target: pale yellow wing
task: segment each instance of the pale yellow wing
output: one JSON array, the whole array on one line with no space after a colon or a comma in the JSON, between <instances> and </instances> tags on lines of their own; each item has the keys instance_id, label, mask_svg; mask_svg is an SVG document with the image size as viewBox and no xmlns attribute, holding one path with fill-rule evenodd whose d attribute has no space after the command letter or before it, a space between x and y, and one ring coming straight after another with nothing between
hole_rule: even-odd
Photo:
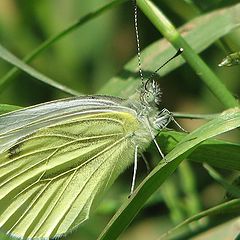
<instances>
[{"instance_id":1,"label":"pale yellow wing","mask_svg":"<svg viewBox=\"0 0 240 240\"><path fill-rule=\"evenodd\" d=\"M69 119L61 121L48 127L43 127L34 132L19 139L8 149L0 153L0 226L1 230L17 237L34 238L47 238L59 236L72 230L88 218L92 205L102 194L120 173L133 161L134 151L133 133L140 127L139 123L135 115L129 112L120 112L111 110L110 112L99 111L73 116Z\"/></svg>"}]
</instances>

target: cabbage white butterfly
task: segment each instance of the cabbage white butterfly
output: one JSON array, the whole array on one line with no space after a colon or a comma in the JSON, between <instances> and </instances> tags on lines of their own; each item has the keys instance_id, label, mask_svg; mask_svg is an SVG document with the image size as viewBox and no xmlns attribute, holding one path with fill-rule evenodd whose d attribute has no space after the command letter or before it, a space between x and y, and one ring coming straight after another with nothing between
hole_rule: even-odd
<instances>
[{"instance_id":1,"label":"cabbage white butterfly","mask_svg":"<svg viewBox=\"0 0 240 240\"><path fill-rule=\"evenodd\" d=\"M155 139L156 134L172 120L172 114L166 109L159 111L158 106L160 99L160 89L158 83L151 78L146 81L142 80L141 90L126 100L114 97L102 96L86 96L49 102L2 115L0 117L0 229L12 236L31 239L47 239L61 236L73 230L88 218L93 206L123 170L134 161L134 171L131 192L133 191L137 164L137 156L146 149L153 139L161 155L161 151ZM180 49L174 57L183 52Z\"/></svg>"}]
</instances>

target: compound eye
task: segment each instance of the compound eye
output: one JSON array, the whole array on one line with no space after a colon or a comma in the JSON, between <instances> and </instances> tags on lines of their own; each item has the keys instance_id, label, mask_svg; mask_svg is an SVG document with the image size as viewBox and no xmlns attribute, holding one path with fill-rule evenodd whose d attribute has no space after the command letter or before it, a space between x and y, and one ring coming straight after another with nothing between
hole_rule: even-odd
<instances>
[{"instance_id":1,"label":"compound eye","mask_svg":"<svg viewBox=\"0 0 240 240\"><path fill-rule=\"evenodd\" d=\"M150 92L146 92L144 95L144 98L147 103L151 103L155 101L154 95Z\"/></svg>"}]
</instances>

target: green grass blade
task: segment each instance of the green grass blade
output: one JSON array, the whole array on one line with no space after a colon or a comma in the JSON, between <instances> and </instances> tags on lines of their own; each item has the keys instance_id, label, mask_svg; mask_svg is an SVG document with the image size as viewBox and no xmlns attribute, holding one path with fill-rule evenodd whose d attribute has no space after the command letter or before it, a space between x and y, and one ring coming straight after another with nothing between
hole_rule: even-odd
<instances>
[{"instance_id":1,"label":"green grass blade","mask_svg":"<svg viewBox=\"0 0 240 240\"><path fill-rule=\"evenodd\" d=\"M176 224L180 223L181 222L185 219L185 212L181 204L182 204L181 199L179 192L179 189L176 189L176 185L174 179L170 178L168 179L167 179L161 187L162 198L163 198L165 203L168 208L170 213L169 213L171 221Z\"/></svg>"},{"instance_id":2,"label":"green grass blade","mask_svg":"<svg viewBox=\"0 0 240 240\"><path fill-rule=\"evenodd\" d=\"M79 19L71 25L62 31L55 35L51 37L45 41L25 57L22 61L26 63L28 63L34 59L42 52L50 46L70 33L76 30L81 26L93 19L97 17L106 11L111 9L116 6L126 1L127 0L115 0L113 1L94 11L93 11ZM8 71L0 80L0 91L4 89L4 88L7 84L15 75L21 71L16 67L14 67Z\"/></svg>"},{"instance_id":3,"label":"green grass blade","mask_svg":"<svg viewBox=\"0 0 240 240\"><path fill-rule=\"evenodd\" d=\"M188 157L189 160L199 163L206 163L214 167L220 168L228 170L240 170L240 163L239 159L240 153L240 144L234 143L229 142L221 140L215 140L211 139L203 142L199 145L192 151ZM158 142L161 142L161 147L162 151L166 154L174 149L178 142L179 142L184 138L186 134L172 131L163 132L159 135Z\"/></svg>"},{"instance_id":4,"label":"green grass blade","mask_svg":"<svg viewBox=\"0 0 240 240\"><path fill-rule=\"evenodd\" d=\"M0 115L5 113L20 109L22 108L20 106L5 104L0 104Z\"/></svg>"},{"instance_id":5,"label":"green grass blade","mask_svg":"<svg viewBox=\"0 0 240 240\"><path fill-rule=\"evenodd\" d=\"M98 239L99 240L117 239L117 238L125 229L130 223L136 215L139 212L143 205L151 195L173 172L175 170L182 160L182 158L176 158L175 161L171 161L166 165L155 168L136 190L132 197L128 200L127 200L113 217L101 234Z\"/></svg>"},{"instance_id":6,"label":"green grass blade","mask_svg":"<svg viewBox=\"0 0 240 240\"><path fill-rule=\"evenodd\" d=\"M159 238L158 239L160 240L167 239L178 230L183 227L185 227L189 225L191 223L199 220L207 216L217 215L220 214L220 215L224 213L225 212L229 213L230 211L234 212L235 211L239 211L240 209L240 199L236 199L218 205L214 207L207 210L201 212L187 219L175 227L170 230Z\"/></svg>"},{"instance_id":7,"label":"green grass blade","mask_svg":"<svg viewBox=\"0 0 240 240\"><path fill-rule=\"evenodd\" d=\"M187 213L188 216L190 216L197 213L201 211L201 205L200 198L197 191L197 186L196 177L192 168L191 167L190 163L187 161L185 161L180 164L178 171L182 188L185 197L184 198L184 208Z\"/></svg>"},{"instance_id":8,"label":"green grass blade","mask_svg":"<svg viewBox=\"0 0 240 240\"><path fill-rule=\"evenodd\" d=\"M0 46L0 57L4 60L10 63L23 71L27 73L31 76L47 84L72 95L80 95L80 93L63 85L48 77L31 67L19 59L10 52L5 48L1 45Z\"/></svg>"},{"instance_id":9,"label":"green grass blade","mask_svg":"<svg viewBox=\"0 0 240 240\"><path fill-rule=\"evenodd\" d=\"M215 113L217 114L197 114L185 113L181 113L173 112L174 119L175 118L191 119L200 119L211 120L217 117L220 114Z\"/></svg>"},{"instance_id":10,"label":"green grass blade","mask_svg":"<svg viewBox=\"0 0 240 240\"><path fill-rule=\"evenodd\" d=\"M113 217L108 224L99 237L98 240L116 239L121 233L131 222L143 206L147 200L162 184L175 170L181 162L197 145L206 140L217 135L234 129L240 126L240 113L239 109L233 109L230 111L225 112L217 118L207 123L193 132L187 135L183 140L179 142L173 150L166 155L165 160L166 162L157 166L144 180L139 186L136 190L131 198L127 200Z\"/></svg>"}]
</instances>

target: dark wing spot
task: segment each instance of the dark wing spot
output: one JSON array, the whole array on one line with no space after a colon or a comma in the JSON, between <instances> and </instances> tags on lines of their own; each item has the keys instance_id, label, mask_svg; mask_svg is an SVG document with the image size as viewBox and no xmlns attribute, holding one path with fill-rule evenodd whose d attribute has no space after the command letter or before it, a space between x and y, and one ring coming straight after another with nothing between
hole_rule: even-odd
<instances>
[{"instance_id":1,"label":"dark wing spot","mask_svg":"<svg viewBox=\"0 0 240 240\"><path fill-rule=\"evenodd\" d=\"M9 159L12 159L18 156L19 156L21 149L21 144L20 143L16 143L15 145L10 148L9 149L8 151L9 155Z\"/></svg>"}]
</instances>

